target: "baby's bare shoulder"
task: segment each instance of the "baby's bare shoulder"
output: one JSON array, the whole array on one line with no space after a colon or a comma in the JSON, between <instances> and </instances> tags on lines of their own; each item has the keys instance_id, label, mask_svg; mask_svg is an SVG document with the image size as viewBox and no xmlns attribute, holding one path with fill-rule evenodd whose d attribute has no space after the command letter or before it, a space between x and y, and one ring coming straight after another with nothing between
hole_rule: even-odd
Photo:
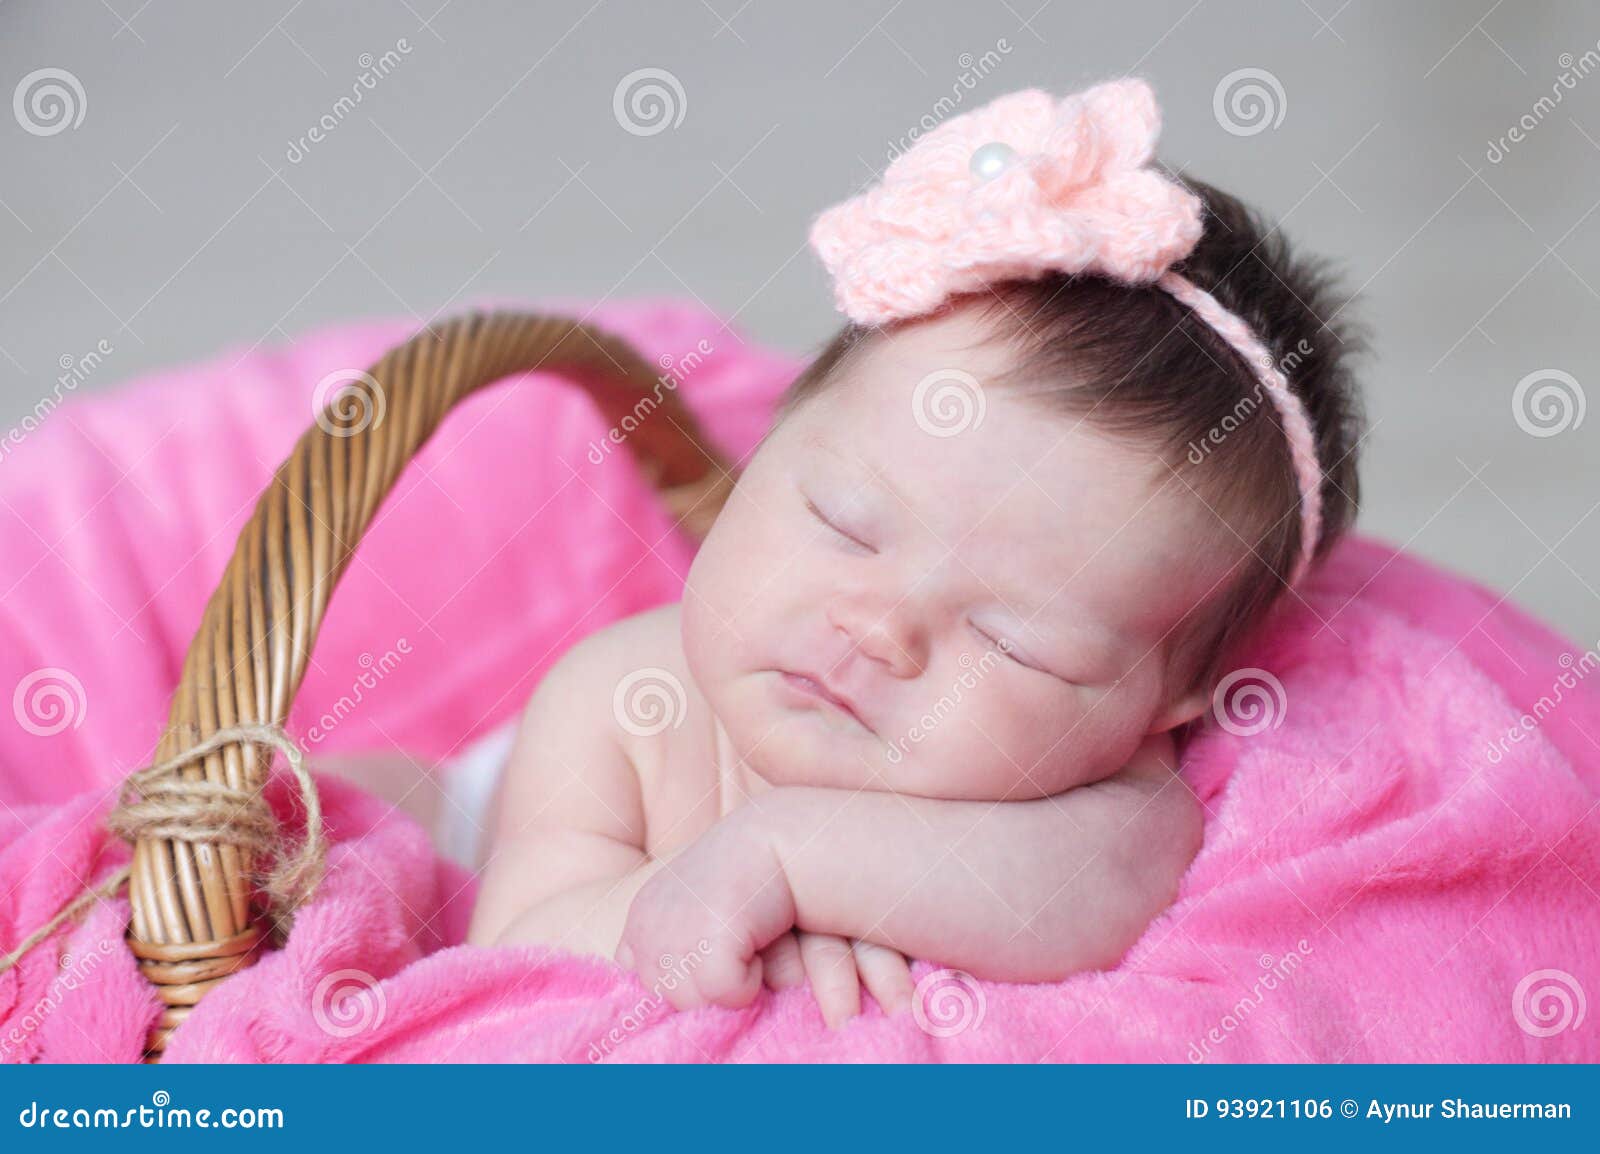
<instances>
[{"instance_id":1,"label":"baby's bare shoulder","mask_svg":"<svg viewBox=\"0 0 1600 1154\"><path fill-rule=\"evenodd\" d=\"M680 638L680 604L673 602L620 619L588 635L568 649L550 671L569 678L578 679L597 687L609 682L615 685L631 677L641 682L653 670L668 674L681 682L689 676Z\"/></svg>"},{"instance_id":2,"label":"baby's bare shoulder","mask_svg":"<svg viewBox=\"0 0 1600 1154\"><path fill-rule=\"evenodd\" d=\"M575 692L587 701L597 720L611 728L636 768L644 772L661 765L663 756L676 750L686 717L703 716L701 696L690 675L680 639L680 603L673 602L623 618L595 631L571 647L553 667L548 676L564 683L562 696Z\"/></svg>"},{"instance_id":3,"label":"baby's bare shoulder","mask_svg":"<svg viewBox=\"0 0 1600 1154\"><path fill-rule=\"evenodd\" d=\"M624 818L629 833L642 839L646 822L640 808L649 804L648 780L660 769L666 741L648 739L654 722L645 711L657 697L668 713L667 724L682 716L687 674L677 635L677 605L665 605L609 624L575 642L543 673L528 702L504 777L501 809L518 823L540 814L558 820L566 810L600 799L602 813L569 816L596 823L602 818Z\"/></svg>"}]
</instances>

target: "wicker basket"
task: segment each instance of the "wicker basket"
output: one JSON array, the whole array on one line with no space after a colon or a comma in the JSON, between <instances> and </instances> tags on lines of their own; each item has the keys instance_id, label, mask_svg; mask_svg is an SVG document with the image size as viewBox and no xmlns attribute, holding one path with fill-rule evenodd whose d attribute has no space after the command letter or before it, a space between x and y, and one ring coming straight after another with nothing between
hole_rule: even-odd
<instances>
[{"instance_id":1,"label":"wicker basket","mask_svg":"<svg viewBox=\"0 0 1600 1154\"><path fill-rule=\"evenodd\" d=\"M659 390L655 369L623 341L571 319L512 313L475 314L432 327L386 355L318 417L271 479L241 535L189 648L156 761L175 757L228 726L284 723L306 667L330 594L379 506L410 459L458 401L491 382L532 369L560 373L586 388L613 426L630 414L637 423L626 440L681 526L702 537L728 495L732 479L674 392ZM251 964L266 938L259 903L252 900L250 854L238 846L174 837L140 837L135 843L129 886L132 915L128 944L166 1007L147 1041L148 1060L158 1060L170 1034L213 985ZM262 744L227 745L181 771L187 778L258 790L270 768L271 750Z\"/></svg>"}]
</instances>

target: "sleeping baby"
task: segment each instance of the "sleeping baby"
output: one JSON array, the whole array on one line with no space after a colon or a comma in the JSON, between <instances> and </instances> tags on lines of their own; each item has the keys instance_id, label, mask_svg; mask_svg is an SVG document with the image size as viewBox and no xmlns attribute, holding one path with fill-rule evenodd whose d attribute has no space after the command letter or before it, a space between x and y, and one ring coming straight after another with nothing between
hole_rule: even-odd
<instances>
[{"instance_id":1,"label":"sleeping baby","mask_svg":"<svg viewBox=\"0 0 1600 1154\"><path fill-rule=\"evenodd\" d=\"M1172 899L1203 838L1202 808L1178 774L1178 743L1243 643L1355 516L1358 411L1326 282L1230 196L1151 165L1159 117L1149 88L1130 79L1062 99L1026 90L939 125L893 163L878 186L820 216L811 234L849 323L795 382L695 558L680 602L621 621L579 642L549 670L527 707L494 803L494 833L468 940L481 944L544 944L611 957L650 983L678 971L666 994L675 1007L748 1005L763 988L809 984L830 1026L859 1013L863 993L894 1013L913 997L908 958L959 968L981 979L1038 982L1114 965Z\"/></svg>"}]
</instances>

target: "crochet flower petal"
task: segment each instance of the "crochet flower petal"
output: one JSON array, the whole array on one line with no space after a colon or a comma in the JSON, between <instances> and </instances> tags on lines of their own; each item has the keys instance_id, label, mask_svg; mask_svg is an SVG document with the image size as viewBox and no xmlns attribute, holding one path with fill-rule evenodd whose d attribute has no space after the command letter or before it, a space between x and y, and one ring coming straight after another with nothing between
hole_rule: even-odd
<instances>
[{"instance_id":1,"label":"crochet flower petal","mask_svg":"<svg viewBox=\"0 0 1600 1154\"><path fill-rule=\"evenodd\" d=\"M1161 122L1153 93L1142 80L1111 82L1059 100L1037 88L1014 93L941 123L895 160L877 186L819 215L811 231L811 243L834 279L838 307L859 324L878 324L927 314L953 294L977 291L998 280L1039 277L1049 272L1092 273L1130 282L1152 281L1189 253L1200 236L1200 202L1159 170L1148 168ZM973 172L973 154L992 145L1004 146L987 152L980 172Z\"/></svg>"},{"instance_id":2,"label":"crochet flower petal","mask_svg":"<svg viewBox=\"0 0 1600 1154\"><path fill-rule=\"evenodd\" d=\"M1074 190L1087 185L1097 177L1110 150L1102 138L1104 131L1081 96L1070 96L1060 101L1055 122L1041 150L1039 165L1042 186L1051 199L1062 200Z\"/></svg>"},{"instance_id":3,"label":"crochet flower petal","mask_svg":"<svg viewBox=\"0 0 1600 1154\"><path fill-rule=\"evenodd\" d=\"M1146 82L1135 78L1102 84L1087 91L1082 98L1086 112L1100 127L1102 138L1108 146L1108 166L1124 169L1143 167L1153 158L1161 124L1160 114L1153 90Z\"/></svg>"},{"instance_id":4,"label":"crochet flower petal","mask_svg":"<svg viewBox=\"0 0 1600 1154\"><path fill-rule=\"evenodd\" d=\"M1192 251L1202 232L1202 207L1199 199L1157 171L1140 169L1120 174L1115 180L1091 189L1078 201L1078 213L1095 221L1094 230L1100 242L1101 259L1096 270L1113 279L1136 284L1153 280Z\"/></svg>"},{"instance_id":5,"label":"crochet flower petal","mask_svg":"<svg viewBox=\"0 0 1600 1154\"><path fill-rule=\"evenodd\" d=\"M953 234L961 224L962 206L959 194L953 195L935 185L906 184L894 187L885 186L874 190L867 196L867 212L884 230L930 240L940 240Z\"/></svg>"},{"instance_id":6,"label":"crochet flower petal","mask_svg":"<svg viewBox=\"0 0 1600 1154\"><path fill-rule=\"evenodd\" d=\"M937 308L946 293L945 282L940 269L941 250L914 240L892 239L860 252L849 264L849 275L837 279L835 285L836 301L844 312L864 324L885 324L897 319L925 314Z\"/></svg>"}]
</instances>

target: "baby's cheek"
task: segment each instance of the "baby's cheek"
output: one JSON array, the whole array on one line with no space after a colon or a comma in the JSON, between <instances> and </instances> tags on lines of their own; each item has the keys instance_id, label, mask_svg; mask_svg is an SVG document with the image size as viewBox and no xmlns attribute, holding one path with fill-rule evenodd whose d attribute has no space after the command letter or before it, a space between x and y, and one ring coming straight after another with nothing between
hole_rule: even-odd
<instances>
[{"instance_id":1,"label":"baby's cheek","mask_svg":"<svg viewBox=\"0 0 1600 1154\"><path fill-rule=\"evenodd\" d=\"M1041 796L1056 793L1069 787L1075 748L1082 749L1076 740L1081 734L1081 729L1067 736L1077 718L1058 717L1042 723L1021 725L1013 730L1010 742L1005 747L1013 760L1000 759L1002 770L1010 773L1013 796Z\"/></svg>"},{"instance_id":2,"label":"baby's cheek","mask_svg":"<svg viewBox=\"0 0 1600 1154\"><path fill-rule=\"evenodd\" d=\"M1046 692L1014 692L1005 696L991 716L980 723L994 743L1009 754L1009 759L996 754L995 774L1006 778L1013 797L1052 795L1096 777L1096 767L1107 759L1113 736L1104 724L1109 718L1085 701L1081 691L1074 689L1056 690L1053 686Z\"/></svg>"},{"instance_id":3,"label":"baby's cheek","mask_svg":"<svg viewBox=\"0 0 1600 1154\"><path fill-rule=\"evenodd\" d=\"M748 509L730 506L716 523L694 558L685 585L686 602L701 601L703 611L727 626L740 627L736 614L745 613L754 614L758 608L751 599L775 578L772 546L764 539L760 518L750 517Z\"/></svg>"},{"instance_id":4,"label":"baby's cheek","mask_svg":"<svg viewBox=\"0 0 1600 1154\"><path fill-rule=\"evenodd\" d=\"M1040 725L1037 714L1022 708L1014 695L1009 699L999 693L968 701L933 732L927 753L935 760L946 796L986 800L1016 799L1043 795L1056 790L1038 788L1046 783L1051 761L1061 751L1049 749L1060 729Z\"/></svg>"}]
</instances>

